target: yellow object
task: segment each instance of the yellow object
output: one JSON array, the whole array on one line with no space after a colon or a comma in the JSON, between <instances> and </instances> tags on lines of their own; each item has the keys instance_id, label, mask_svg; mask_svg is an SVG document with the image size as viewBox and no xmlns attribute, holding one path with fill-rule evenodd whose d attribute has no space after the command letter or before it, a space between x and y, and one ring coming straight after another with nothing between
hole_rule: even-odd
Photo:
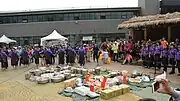
<instances>
[{"instance_id":1,"label":"yellow object","mask_svg":"<svg viewBox=\"0 0 180 101\"><path fill-rule=\"evenodd\" d=\"M114 97L113 94L113 90L109 89L105 90L103 90L101 94L101 98L106 100L110 99Z\"/></svg>"},{"instance_id":2,"label":"yellow object","mask_svg":"<svg viewBox=\"0 0 180 101\"><path fill-rule=\"evenodd\" d=\"M123 89L118 86L114 86L112 87L108 88L110 89L103 90L101 94L101 98L106 100L110 99L114 97L116 97L123 94Z\"/></svg>"},{"instance_id":3,"label":"yellow object","mask_svg":"<svg viewBox=\"0 0 180 101\"><path fill-rule=\"evenodd\" d=\"M70 87L74 88L76 84L76 78L74 78L64 81L64 88Z\"/></svg>"},{"instance_id":4,"label":"yellow object","mask_svg":"<svg viewBox=\"0 0 180 101\"><path fill-rule=\"evenodd\" d=\"M108 64L111 64L111 58L108 57Z\"/></svg>"},{"instance_id":5,"label":"yellow object","mask_svg":"<svg viewBox=\"0 0 180 101\"><path fill-rule=\"evenodd\" d=\"M99 59L102 60L103 59L103 55L101 54L100 53Z\"/></svg>"},{"instance_id":6,"label":"yellow object","mask_svg":"<svg viewBox=\"0 0 180 101\"><path fill-rule=\"evenodd\" d=\"M127 84L122 84L118 87L122 88L122 93L125 94L130 92L130 86L126 85Z\"/></svg>"},{"instance_id":7,"label":"yellow object","mask_svg":"<svg viewBox=\"0 0 180 101\"><path fill-rule=\"evenodd\" d=\"M114 96L115 97L123 94L123 89L117 86L114 86L109 89L113 90Z\"/></svg>"}]
</instances>

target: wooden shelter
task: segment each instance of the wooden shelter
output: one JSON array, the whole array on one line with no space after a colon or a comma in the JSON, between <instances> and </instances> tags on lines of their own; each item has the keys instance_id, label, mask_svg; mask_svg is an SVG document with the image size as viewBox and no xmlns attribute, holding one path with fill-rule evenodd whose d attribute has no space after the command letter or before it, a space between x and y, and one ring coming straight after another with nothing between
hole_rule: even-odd
<instances>
[{"instance_id":1,"label":"wooden shelter","mask_svg":"<svg viewBox=\"0 0 180 101\"><path fill-rule=\"evenodd\" d=\"M146 16L141 16L132 18L127 21L125 21L118 25L118 29L126 28L130 29L130 33L133 39L134 37L134 31L138 29L139 29L143 30L144 38L145 41L146 39L147 41L148 31L150 31L155 28L157 29L161 27L164 32L166 28L167 29L166 31L168 35L167 34L168 40L169 41L171 41L172 33L172 27L177 26L179 26L178 24L180 24L180 12L175 12L173 13L162 14ZM179 29L180 29L180 28L180 27L178 28L175 29ZM177 30L179 33L180 31L180 30L179 31ZM157 37L157 32L156 35Z\"/></svg>"}]
</instances>

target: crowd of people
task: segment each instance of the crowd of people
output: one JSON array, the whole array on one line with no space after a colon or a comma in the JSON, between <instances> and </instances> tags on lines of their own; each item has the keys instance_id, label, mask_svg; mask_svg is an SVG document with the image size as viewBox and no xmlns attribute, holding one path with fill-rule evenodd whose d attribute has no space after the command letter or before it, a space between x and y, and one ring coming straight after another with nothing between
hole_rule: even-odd
<instances>
[{"instance_id":1,"label":"crowd of people","mask_svg":"<svg viewBox=\"0 0 180 101\"><path fill-rule=\"evenodd\" d=\"M133 61L143 60L143 64L145 68L157 67L157 69L161 69L161 67L165 67L164 68L163 70L167 72L167 67L170 65L172 69L170 73L170 74L174 74L175 72L175 68L178 67L179 77L180 75L180 44L178 38L175 42L169 43L163 38L163 39L156 41L150 41L152 40L144 41L139 41L135 43L131 40L127 41L122 40L111 42L103 42L103 43L99 45L95 44L85 44L73 47L69 45L66 47L61 46L57 47L44 47L46 48L38 47L30 47L26 48L20 47L15 47L10 50L11 49L5 48L1 48L0 51L1 63L3 70L6 70L8 66L8 60L10 57L12 67L15 68L19 65L20 67L22 63L23 65L27 66L34 61L37 66L40 65L44 66L44 65L48 66L54 64L55 64L55 60L58 60L58 64L65 65L63 64L68 64L72 65L75 63L79 63L80 66L84 66L86 62L91 62L92 60L97 63L97 65L107 64L111 64L111 60L115 62L119 62L121 60L123 65L127 63L131 63Z\"/></svg>"},{"instance_id":2,"label":"crowd of people","mask_svg":"<svg viewBox=\"0 0 180 101\"><path fill-rule=\"evenodd\" d=\"M154 41L149 40L147 41L139 41L135 43L131 40L127 41L122 40L118 41L110 42L103 42L103 43L99 45L95 44L85 44L73 47L72 48L69 44L67 47L61 46L57 47L36 47L38 46L30 47L16 47L9 49L11 48L0 48L0 59L2 70L4 71L8 68L9 62L8 60L10 60L10 64L14 69L18 67L19 66L23 65L27 67L30 63L35 63L38 67L39 65L43 66L47 66L55 64L57 61L59 65L73 65L76 63L83 67L84 66L86 62L96 62L98 66L99 65L106 64L110 64L112 59L113 62L119 62L119 60L122 60L122 65L127 64L125 63L130 63L133 61L138 61L142 60L143 62L143 66L147 68L157 67L157 69L161 69L161 67L163 67L163 71L167 72L167 68L169 65L172 69L170 73L168 74L173 74L175 73L175 69L177 66L179 72L178 76L180 76L180 43L178 39L177 38L175 42L168 43L165 39L165 38L160 39L162 40ZM159 88L158 92L170 95L174 98L178 99L180 94L170 88L167 84L167 80L157 81L163 84L165 86L163 90ZM142 99L139 101L154 101L156 100L150 99Z\"/></svg>"}]
</instances>

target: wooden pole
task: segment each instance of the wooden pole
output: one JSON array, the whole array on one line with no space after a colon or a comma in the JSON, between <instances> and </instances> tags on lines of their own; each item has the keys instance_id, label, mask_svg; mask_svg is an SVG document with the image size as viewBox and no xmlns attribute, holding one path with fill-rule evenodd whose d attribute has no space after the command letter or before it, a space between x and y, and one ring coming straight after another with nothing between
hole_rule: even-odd
<instances>
[{"instance_id":1,"label":"wooden pole","mask_svg":"<svg viewBox=\"0 0 180 101\"><path fill-rule=\"evenodd\" d=\"M147 28L145 28L144 31L144 40L147 41Z\"/></svg>"},{"instance_id":2,"label":"wooden pole","mask_svg":"<svg viewBox=\"0 0 180 101\"><path fill-rule=\"evenodd\" d=\"M130 29L130 35L133 41L134 37L134 30L132 29Z\"/></svg>"},{"instance_id":3,"label":"wooden pole","mask_svg":"<svg viewBox=\"0 0 180 101\"><path fill-rule=\"evenodd\" d=\"M168 26L168 41L171 42L171 28L172 27Z\"/></svg>"}]
</instances>

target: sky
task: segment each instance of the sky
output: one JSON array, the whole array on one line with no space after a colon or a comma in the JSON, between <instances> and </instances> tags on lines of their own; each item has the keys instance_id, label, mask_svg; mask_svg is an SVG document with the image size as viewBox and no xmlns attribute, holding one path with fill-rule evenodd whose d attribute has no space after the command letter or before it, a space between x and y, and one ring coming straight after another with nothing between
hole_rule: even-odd
<instances>
[{"instance_id":1,"label":"sky","mask_svg":"<svg viewBox=\"0 0 180 101\"><path fill-rule=\"evenodd\" d=\"M0 12L1 11L21 11L38 10L55 9L64 9L81 8L94 8L111 7L137 7L138 5L138 0L1 0Z\"/></svg>"}]
</instances>

